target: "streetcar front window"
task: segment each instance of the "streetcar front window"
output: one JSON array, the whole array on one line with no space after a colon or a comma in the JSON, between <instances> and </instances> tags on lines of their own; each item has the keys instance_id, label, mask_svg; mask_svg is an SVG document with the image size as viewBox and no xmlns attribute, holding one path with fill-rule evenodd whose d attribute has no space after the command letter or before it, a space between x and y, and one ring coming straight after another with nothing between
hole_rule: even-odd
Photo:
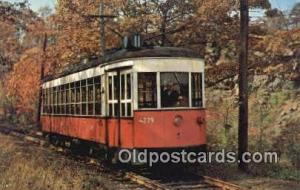
<instances>
[{"instance_id":1,"label":"streetcar front window","mask_svg":"<svg viewBox=\"0 0 300 190\"><path fill-rule=\"evenodd\" d=\"M160 77L161 87L161 104L162 108L186 107L189 107L189 75L188 73L176 72L167 72L165 73L161 73Z\"/></svg>"}]
</instances>

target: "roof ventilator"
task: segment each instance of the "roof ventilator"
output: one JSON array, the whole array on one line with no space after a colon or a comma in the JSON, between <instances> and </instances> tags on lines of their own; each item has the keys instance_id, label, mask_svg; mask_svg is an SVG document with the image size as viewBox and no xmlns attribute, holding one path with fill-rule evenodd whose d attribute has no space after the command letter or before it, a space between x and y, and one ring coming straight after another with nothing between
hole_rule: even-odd
<instances>
[{"instance_id":1,"label":"roof ventilator","mask_svg":"<svg viewBox=\"0 0 300 190\"><path fill-rule=\"evenodd\" d=\"M136 34L129 36L125 36L123 40L123 48L126 49L140 49L142 46L142 42L140 34Z\"/></svg>"}]
</instances>

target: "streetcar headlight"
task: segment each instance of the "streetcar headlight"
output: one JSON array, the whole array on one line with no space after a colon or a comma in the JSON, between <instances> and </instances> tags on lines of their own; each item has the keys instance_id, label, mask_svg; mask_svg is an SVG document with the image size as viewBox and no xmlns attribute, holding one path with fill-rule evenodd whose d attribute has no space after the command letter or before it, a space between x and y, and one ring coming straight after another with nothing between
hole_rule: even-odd
<instances>
[{"instance_id":1,"label":"streetcar headlight","mask_svg":"<svg viewBox=\"0 0 300 190\"><path fill-rule=\"evenodd\" d=\"M181 115L177 115L176 117L175 115L174 122L173 120L174 125L178 127L182 124L183 120L183 117Z\"/></svg>"}]
</instances>

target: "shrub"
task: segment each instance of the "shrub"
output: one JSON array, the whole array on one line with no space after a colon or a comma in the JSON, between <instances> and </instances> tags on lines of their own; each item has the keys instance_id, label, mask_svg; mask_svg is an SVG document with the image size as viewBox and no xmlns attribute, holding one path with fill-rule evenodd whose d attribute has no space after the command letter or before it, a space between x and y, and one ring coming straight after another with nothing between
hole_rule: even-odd
<instances>
[{"instance_id":1,"label":"shrub","mask_svg":"<svg viewBox=\"0 0 300 190\"><path fill-rule=\"evenodd\" d=\"M292 122L285 126L282 130L276 141L273 145L274 149L278 150L283 156L285 155L291 162L293 166L300 170L300 143L299 145L300 139L300 122Z\"/></svg>"}]
</instances>

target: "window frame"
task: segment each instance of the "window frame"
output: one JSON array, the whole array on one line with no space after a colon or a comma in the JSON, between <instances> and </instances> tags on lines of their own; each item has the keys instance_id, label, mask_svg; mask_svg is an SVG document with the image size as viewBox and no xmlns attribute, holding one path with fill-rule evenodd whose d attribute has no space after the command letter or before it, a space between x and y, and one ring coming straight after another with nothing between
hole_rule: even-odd
<instances>
[{"instance_id":1,"label":"window frame","mask_svg":"<svg viewBox=\"0 0 300 190\"><path fill-rule=\"evenodd\" d=\"M202 72L191 72L191 104L190 102L191 108L204 108L204 96L205 98L204 93L204 73ZM200 91L200 97L202 97L198 99L200 99L200 104L202 105L198 106L194 106L193 101L193 95L194 91L196 94L196 90L193 90L192 79L193 78L192 75L195 74L199 74L200 76L200 82L199 80L200 85L199 89Z\"/></svg>"},{"instance_id":2,"label":"window frame","mask_svg":"<svg viewBox=\"0 0 300 190\"><path fill-rule=\"evenodd\" d=\"M109 72L107 75L107 87L106 85L107 91L107 104L106 115L109 117L118 117L118 115L116 115L115 109L115 105L119 104L118 103L118 99L116 95L115 97L115 92L118 92L120 96L120 92L114 90L115 84L115 82L114 77L118 77L118 73L116 72ZM111 80L111 88L110 85L110 78ZM120 77L118 81L120 84ZM110 113L111 110L111 115Z\"/></svg>"},{"instance_id":3,"label":"window frame","mask_svg":"<svg viewBox=\"0 0 300 190\"><path fill-rule=\"evenodd\" d=\"M204 77L205 77L204 72L189 72L191 71L184 72L186 71L181 72L175 71L176 72L170 71L162 71L154 72L152 71L146 72L140 71L142 72L136 72L135 76L136 78L136 82L135 83L137 87L139 82L138 80L140 79L138 77L139 73L156 73L156 77L157 97L157 106L154 108L140 108L138 104L139 104L138 95L139 97L138 86L135 90L135 103L136 105L135 110L138 111L157 110L182 110L191 109L189 110L198 109L205 109L205 99L204 92L205 94ZM161 74L163 73L187 73L188 75L188 89L189 97L188 103L189 101L189 106L185 107L162 107L161 98ZM192 74L194 73L199 74L202 76L201 81L202 86L201 90L202 96L202 106L200 107L193 107L192 102Z\"/></svg>"},{"instance_id":4,"label":"window frame","mask_svg":"<svg viewBox=\"0 0 300 190\"><path fill-rule=\"evenodd\" d=\"M158 94L160 94L160 89L158 88L158 84L160 84L159 79L160 81L160 76L159 72L137 72L136 76L137 86L136 84L137 88L135 90L137 91L136 96L136 97L137 110L147 110L160 109L160 97L159 99ZM153 74L155 74L156 82L156 107L148 108L140 108L139 105L139 86L138 88L139 82L139 74L150 74L148 73Z\"/></svg>"},{"instance_id":5,"label":"window frame","mask_svg":"<svg viewBox=\"0 0 300 190\"><path fill-rule=\"evenodd\" d=\"M87 90L87 116L94 116L95 114L95 82L94 77L92 77L87 79L87 88L86 86ZM92 112L90 115L90 105L92 105ZM91 88L91 93L93 94L90 94L90 90Z\"/></svg>"},{"instance_id":6,"label":"window frame","mask_svg":"<svg viewBox=\"0 0 300 190\"><path fill-rule=\"evenodd\" d=\"M97 116L101 116L103 115L102 108L103 101L102 94L102 77L100 74L99 76L95 76L94 79L94 115ZM97 84L100 88L99 89L100 91L99 92L100 99L99 101L96 97L97 93L97 87L96 89ZM99 104L99 108L97 108L101 111L100 112L98 115L96 112L96 105ZM100 81L96 81L96 78L100 79L98 80Z\"/></svg>"},{"instance_id":7,"label":"window frame","mask_svg":"<svg viewBox=\"0 0 300 190\"><path fill-rule=\"evenodd\" d=\"M133 108L132 103L133 105L132 96L132 82L133 84L132 75L132 70L125 70L127 71L122 71L120 72L119 85L119 89L120 103L119 107L120 117L123 118L133 117ZM125 106L125 114L123 117L122 109L122 105L124 104ZM129 77L130 85L130 89L128 89L128 75ZM122 76L124 76L124 86L126 87L123 87L122 80ZM128 114L128 106L130 103L130 114ZM122 89L124 92L124 99L122 96ZM130 97L128 96L128 92L130 92Z\"/></svg>"},{"instance_id":8,"label":"window frame","mask_svg":"<svg viewBox=\"0 0 300 190\"><path fill-rule=\"evenodd\" d=\"M158 87L157 88L159 87L161 89L162 85L161 87L161 79L162 74L167 74L176 73L187 74L188 78L187 77L188 85L187 89L188 91L188 106L172 107L163 107L162 104L162 96L161 92L162 94L161 90L159 96L160 100L160 109L187 109L191 108L191 102L190 104L191 96L191 77L190 72L171 72L165 71L167 72L160 72L160 86L156 86Z\"/></svg>"}]
</instances>

